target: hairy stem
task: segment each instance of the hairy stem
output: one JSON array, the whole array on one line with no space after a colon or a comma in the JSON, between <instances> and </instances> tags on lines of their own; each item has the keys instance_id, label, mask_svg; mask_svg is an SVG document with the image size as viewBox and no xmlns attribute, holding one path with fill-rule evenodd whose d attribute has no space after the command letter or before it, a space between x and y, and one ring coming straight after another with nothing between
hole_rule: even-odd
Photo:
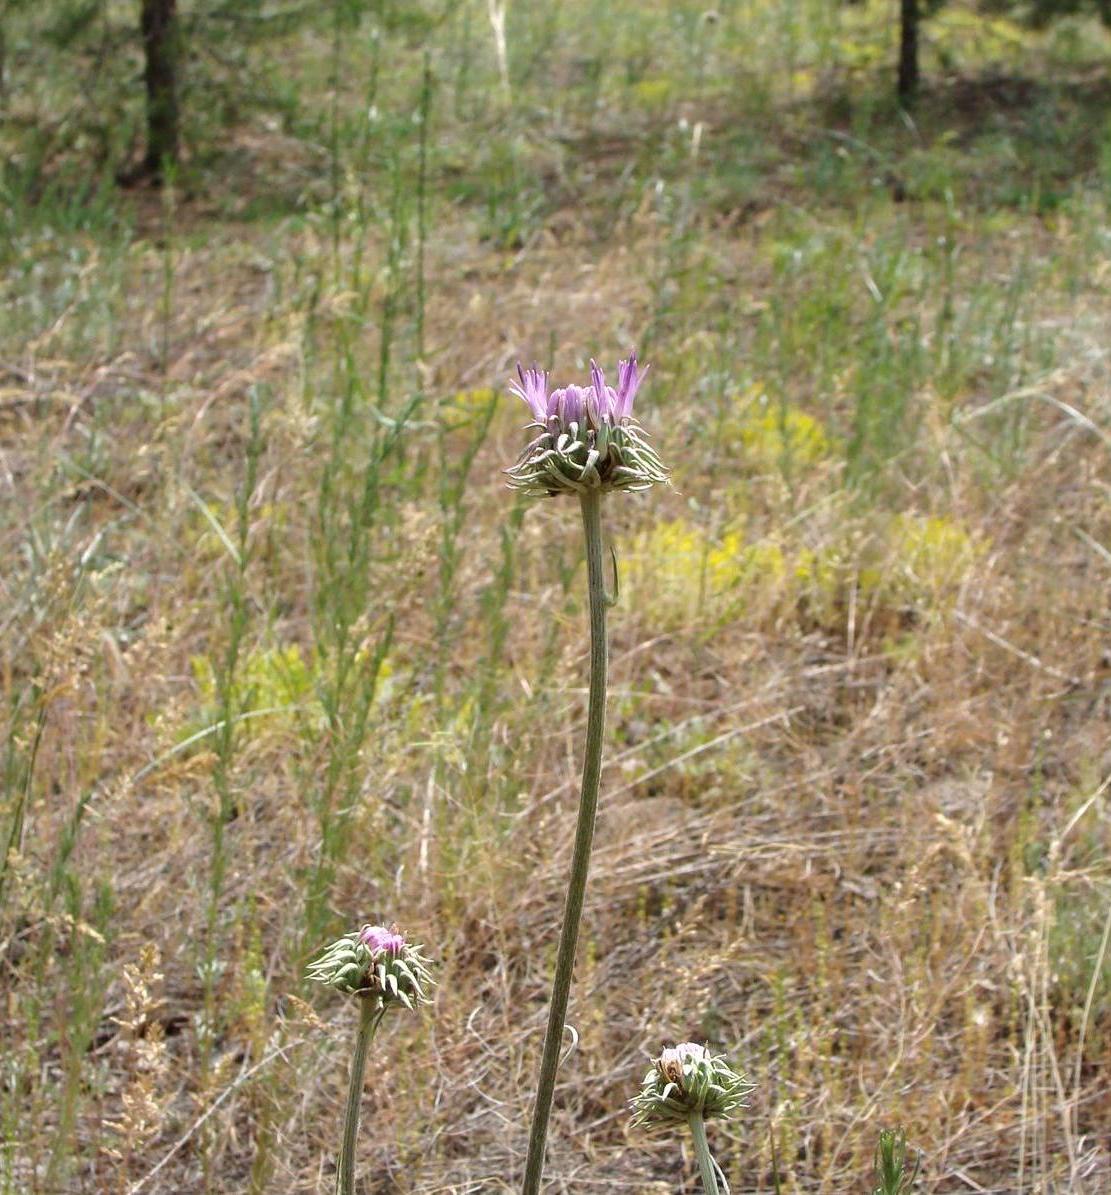
<instances>
[{"instance_id":1,"label":"hairy stem","mask_svg":"<svg viewBox=\"0 0 1111 1195\"><path fill-rule=\"evenodd\" d=\"M351 1066L350 1082L337 1175L336 1195L355 1195L355 1181L354 1174L357 1136L359 1124L361 1099L368 1049L384 1014L384 1009L376 1008L374 1000L360 1000L360 1019Z\"/></svg>"},{"instance_id":2,"label":"hairy stem","mask_svg":"<svg viewBox=\"0 0 1111 1195\"><path fill-rule=\"evenodd\" d=\"M704 1119L701 1111L695 1110L689 1113L689 1124L694 1142L695 1152L698 1162L703 1188L705 1195L720 1195L720 1191L715 1164L710 1152Z\"/></svg>"},{"instance_id":3,"label":"hairy stem","mask_svg":"<svg viewBox=\"0 0 1111 1195\"><path fill-rule=\"evenodd\" d=\"M603 573L601 514L601 493L590 489L580 495L586 544L591 638L591 658L586 747L577 827L544 1046L530 1133L522 1195L538 1195L543 1169L546 1136L560 1054L596 820L604 727L607 661L606 628L607 597Z\"/></svg>"}]
</instances>

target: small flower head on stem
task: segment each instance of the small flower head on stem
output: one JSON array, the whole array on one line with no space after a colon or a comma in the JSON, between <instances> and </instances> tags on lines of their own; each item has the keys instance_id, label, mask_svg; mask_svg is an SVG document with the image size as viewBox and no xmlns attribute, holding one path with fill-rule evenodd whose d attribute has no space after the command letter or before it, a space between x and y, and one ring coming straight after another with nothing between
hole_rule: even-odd
<instances>
[{"instance_id":1,"label":"small flower head on stem","mask_svg":"<svg viewBox=\"0 0 1111 1195\"><path fill-rule=\"evenodd\" d=\"M307 977L343 993L375 1002L375 1006L383 1012L391 1006L401 1005L410 1010L429 1001L427 990L434 983L428 968L428 961L421 953L421 947L408 942L395 926L365 925L361 930L345 935L330 945L308 968Z\"/></svg>"},{"instance_id":2,"label":"small flower head on stem","mask_svg":"<svg viewBox=\"0 0 1111 1195\"><path fill-rule=\"evenodd\" d=\"M634 400L647 368L640 370L634 353L618 365L618 386L607 385L602 369L591 360L591 384L584 387L573 384L550 391L548 371L518 366L518 378L509 388L527 404L534 419L531 425L538 433L508 473L511 487L534 496L553 496L563 493L617 489L640 490L668 480L668 472L632 414Z\"/></svg>"},{"instance_id":3,"label":"small flower head on stem","mask_svg":"<svg viewBox=\"0 0 1111 1195\"><path fill-rule=\"evenodd\" d=\"M712 1055L705 1046L689 1042L665 1049L644 1076L641 1089L631 1102L635 1127L655 1128L687 1123L692 1112L699 1112L704 1119L729 1118L744 1104L754 1086L743 1074L733 1069L722 1055Z\"/></svg>"}]
</instances>

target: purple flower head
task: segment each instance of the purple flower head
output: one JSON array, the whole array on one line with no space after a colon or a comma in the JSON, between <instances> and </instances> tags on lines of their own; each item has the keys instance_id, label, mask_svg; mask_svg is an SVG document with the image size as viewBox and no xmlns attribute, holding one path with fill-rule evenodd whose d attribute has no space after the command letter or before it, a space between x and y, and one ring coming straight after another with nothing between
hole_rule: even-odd
<instances>
[{"instance_id":1,"label":"purple flower head","mask_svg":"<svg viewBox=\"0 0 1111 1195\"><path fill-rule=\"evenodd\" d=\"M633 1098L634 1125L649 1128L661 1128L688 1121L691 1112L698 1112L706 1119L732 1117L744 1104L754 1087L743 1073L733 1068L723 1056L713 1054L701 1044L686 1042L664 1050L645 1075L640 1092Z\"/></svg>"},{"instance_id":2,"label":"purple flower head","mask_svg":"<svg viewBox=\"0 0 1111 1195\"><path fill-rule=\"evenodd\" d=\"M691 1042L685 1042L663 1050L656 1063L663 1077L682 1086L684 1067L691 1065L696 1066L712 1057L704 1045Z\"/></svg>"},{"instance_id":3,"label":"purple flower head","mask_svg":"<svg viewBox=\"0 0 1111 1195\"><path fill-rule=\"evenodd\" d=\"M640 490L668 480L668 472L632 415L635 398L646 369L640 370L634 353L618 364L616 388L607 384L602 369L591 359L589 386L570 385L549 390L549 374L535 366L528 369L518 365L518 379L509 386L528 406L538 433L509 473L512 488L536 496L600 489Z\"/></svg>"},{"instance_id":4,"label":"purple flower head","mask_svg":"<svg viewBox=\"0 0 1111 1195\"><path fill-rule=\"evenodd\" d=\"M407 944L403 935L396 931L382 926L367 925L360 931L359 940L369 948L374 956L383 952L395 957L401 954Z\"/></svg>"}]
</instances>

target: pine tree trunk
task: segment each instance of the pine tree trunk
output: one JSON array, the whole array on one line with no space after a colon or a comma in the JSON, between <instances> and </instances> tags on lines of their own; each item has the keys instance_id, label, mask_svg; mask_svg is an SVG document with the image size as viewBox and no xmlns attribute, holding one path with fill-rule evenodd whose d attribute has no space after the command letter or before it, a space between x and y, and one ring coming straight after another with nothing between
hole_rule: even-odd
<instances>
[{"instance_id":1,"label":"pine tree trunk","mask_svg":"<svg viewBox=\"0 0 1111 1195\"><path fill-rule=\"evenodd\" d=\"M141 0L141 31L144 49L147 122L147 147L142 173L159 178L165 163L177 163L179 147L178 69L179 34L176 7L177 0Z\"/></svg>"},{"instance_id":2,"label":"pine tree trunk","mask_svg":"<svg viewBox=\"0 0 1111 1195\"><path fill-rule=\"evenodd\" d=\"M917 94L919 83L918 35L919 31L919 0L901 0L900 50L897 89L899 99L905 105L910 105Z\"/></svg>"}]
</instances>

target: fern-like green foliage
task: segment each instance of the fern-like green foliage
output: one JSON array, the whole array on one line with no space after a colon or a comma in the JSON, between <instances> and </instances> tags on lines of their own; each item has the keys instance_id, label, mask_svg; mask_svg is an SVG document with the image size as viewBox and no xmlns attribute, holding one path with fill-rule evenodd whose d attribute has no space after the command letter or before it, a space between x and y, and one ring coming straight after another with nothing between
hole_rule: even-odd
<instances>
[{"instance_id":1,"label":"fern-like green foliage","mask_svg":"<svg viewBox=\"0 0 1111 1195\"><path fill-rule=\"evenodd\" d=\"M904 1195L911 1191L920 1166L920 1155L915 1153L912 1160L908 1158L905 1129L900 1127L896 1129L886 1129L881 1131L875 1154L874 1167L876 1184L871 1195Z\"/></svg>"}]
</instances>

